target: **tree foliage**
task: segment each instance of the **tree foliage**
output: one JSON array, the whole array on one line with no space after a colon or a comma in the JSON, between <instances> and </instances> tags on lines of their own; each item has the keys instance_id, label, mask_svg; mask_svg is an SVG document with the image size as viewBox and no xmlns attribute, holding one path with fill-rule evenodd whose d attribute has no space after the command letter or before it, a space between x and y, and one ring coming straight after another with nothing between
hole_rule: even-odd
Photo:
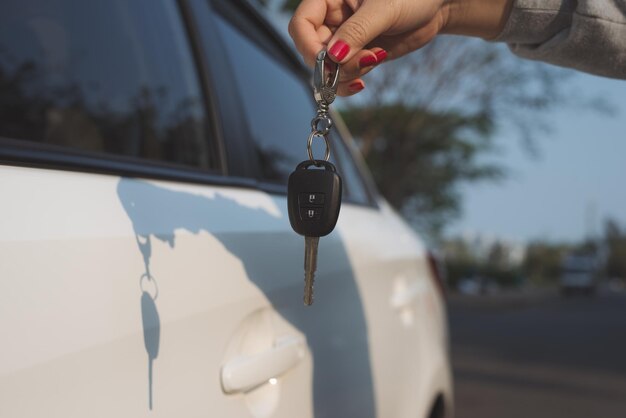
<instances>
[{"instance_id":1,"label":"tree foliage","mask_svg":"<svg viewBox=\"0 0 626 418\"><path fill-rule=\"evenodd\" d=\"M607 258L605 266L605 273L608 278L619 278L626 279L626 231L624 231L614 219L607 219L605 223L605 242L607 249Z\"/></svg>"},{"instance_id":2,"label":"tree foliage","mask_svg":"<svg viewBox=\"0 0 626 418\"><path fill-rule=\"evenodd\" d=\"M489 134L493 127L492 122L483 115L469 115L431 112L422 108L397 103L377 107L367 106L349 107L342 112L344 119L358 140L380 191L394 207L398 208L417 228L432 235L438 235L448 219L458 214L460 200L456 186L460 180L495 178L501 175L501 170L493 164L476 164L475 159L486 148L490 146Z\"/></svg>"},{"instance_id":3,"label":"tree foliage","mask_svg":"<svg viewBox=\"0 0 626 418\"><path fill-rule=\"evenodd\" d=\"M561 274L561 266L563 257L574 249L573 245L553 243L539 241L535 241L528 245L524 262L524 271L531 282L543 284L549 283L553 284L557 281Z\"/></svg>"},{"instance_id":4,"label":"tree foliage","mask_svg":"<svg viewBox=\"0 0 626 418\"><path fill-rule=\"evenodd\" d=\"M523 284L522 266L519 259L514 256L515 248L509 244L498 241L479 243L475 240L458 238L448 239L443 242L441 247L445 254L445 258L448 284L454 289L464 280L473 280L481 287L480 292L486 292L489 287L494 285L506 287L519 286Z\"/></svg>"}]
</instances>

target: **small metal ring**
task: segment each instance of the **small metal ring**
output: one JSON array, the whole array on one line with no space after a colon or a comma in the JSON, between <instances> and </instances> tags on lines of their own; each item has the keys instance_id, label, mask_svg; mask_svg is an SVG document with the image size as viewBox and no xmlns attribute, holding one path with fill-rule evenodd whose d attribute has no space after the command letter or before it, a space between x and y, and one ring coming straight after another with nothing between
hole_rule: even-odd
<instances>
[{"instance_id":1,"label":"small metal ring","mask_svg":"<svg viewBox=\"0 0 626 418\"><path fill-rule=\"evenodd\" d=\"M156 300L159 294L159 290L158 285L156 281L152 276L147 273L144 273L140 278L140 287L142 291L147 293L151 296L153 300ZM154 287L155 291L154 295L150 295L150 294L151 293L144 289L144 279L146 279L154 284Z\"/></svg>"},{"instance_id":2,"label":"small metal ring","mask_svg":"<svg viewBox=\"0 0 626 418\"><path fill-rule=\"evenodd\" d=\"M309 136L307 142L307 150L310 160L314 162L316 161L313 154L312 147L313 137L321 137L324 139L326 147L324 159L325 161L329 161L330 157L330 143L328 137L324 133L320 131L314 130Z\"/></svg>"},{"instance_id":3,"label":"small metal ring","mask_svg":"<svg viewBox=\"0 0 626 418\"><path fill-rule=\"evenodd\" d=\"M312 132L318 132L325 136L329 133L333 125L332 119L328 115L324 114L323 115L319 115L312 119L311 126ZM320 121L325 123L324 129L320 129L319 127Z\"/></svg>"}]
</instances>

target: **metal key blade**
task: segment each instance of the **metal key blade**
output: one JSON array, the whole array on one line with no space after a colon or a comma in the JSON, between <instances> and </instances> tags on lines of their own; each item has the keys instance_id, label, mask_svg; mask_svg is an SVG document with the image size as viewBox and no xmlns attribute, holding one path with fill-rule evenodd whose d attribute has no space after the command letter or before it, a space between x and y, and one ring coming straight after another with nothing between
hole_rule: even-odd
<instances>
[{"instance_id":1,"label":"metal key blade","mask_svg":"<svg viewBox=\"0 0 626 418\"><path fill-rule=\"evenodd\" d=\"M305 273L304 304L308 306L312 305L313 301L313 291L314 279L317 266L317 255L318 251L319 237L313 237L305 236L305 248L304 267Z\"/></svg>"}]
</instances>

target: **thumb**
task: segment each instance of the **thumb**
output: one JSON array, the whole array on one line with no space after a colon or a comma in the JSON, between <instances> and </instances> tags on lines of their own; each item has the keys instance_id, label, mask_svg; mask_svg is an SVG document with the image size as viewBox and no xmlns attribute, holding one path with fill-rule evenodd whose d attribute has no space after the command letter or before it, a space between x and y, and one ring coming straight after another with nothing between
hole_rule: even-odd
<instances>
[{"instance_id":1,"label":"thumb","mask_svg":"<svg viewBox=\"0 0 626 418\"><path fill-rule=\"evenodd\" d=\"M338 63L343 63L347 61L362 49L370 42L388 29L391 24L390 19L390 15L384 7L379 6L382 2L372 1L365 1L360 8L356 10L352 16L339 26L329 42L328 54L332 60Z\"/></svg>"}]
</instances>

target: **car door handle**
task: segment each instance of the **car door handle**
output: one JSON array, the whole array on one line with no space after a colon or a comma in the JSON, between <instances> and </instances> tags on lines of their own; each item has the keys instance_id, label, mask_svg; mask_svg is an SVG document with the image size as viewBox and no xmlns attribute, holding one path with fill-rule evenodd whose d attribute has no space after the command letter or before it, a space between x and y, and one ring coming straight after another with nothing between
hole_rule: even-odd
<instances>
[{"instance_id":1,"label":"car door handle","mask_svg":"<svg viewBox=\"0 0 626 418\"><path fill-rule=\"evenodd\" d=\"M273 347L266 351L254 355L240 356L230 361L222 367L221 376L222 385L224 392L229 394L236 393L247 392L267 382L271 379L280 376L295 366L304 358L306 350L306 342L304 337L294 336L286 336L277 340Z\"/></svg>"}]
</instances>

